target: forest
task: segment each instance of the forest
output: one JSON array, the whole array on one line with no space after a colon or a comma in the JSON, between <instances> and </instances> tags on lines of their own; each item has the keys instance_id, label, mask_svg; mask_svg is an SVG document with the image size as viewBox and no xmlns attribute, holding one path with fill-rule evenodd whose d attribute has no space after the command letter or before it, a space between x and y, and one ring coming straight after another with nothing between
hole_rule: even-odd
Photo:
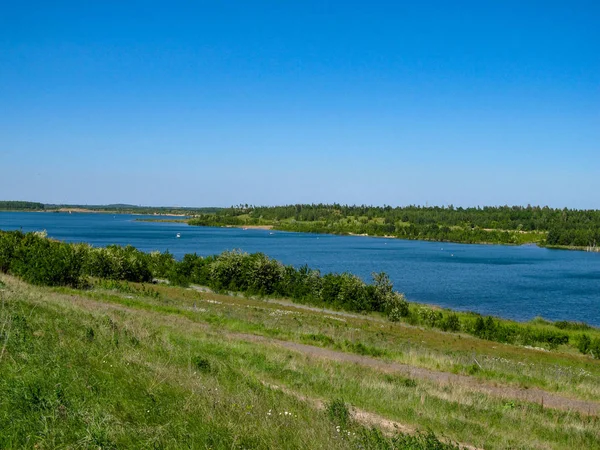
<instances>
[{"instance_id":1,"label":"forest","mask_svg":"<svg viewBox=\"0 0 600 450\"><path fill-rule=\"evenodd\" d=\"M44 204L35 202L19 201L0 201L0 211L40 211L45 209Z\"/></svg>"},{"instance_id":2,"label":"forest","mask_svg":"<svg viewBox=\"0 0 600 450\"><path fill-rule=\"evenodd\" d=\"M273 207L241 205L219 210L211 214L202 214L188 221L189 225L222 226L272 225L276 230L344 234L366 234L372 236L385 236L412 239L447 241L469 243L490 243L513 244L535 243L548 246L583 247L595 247L600 241L600 210L555 209L550 207L528 206L471 207L467 208L450 206L444 207L409 206L405 207L352 206L336 204L299 204Z\"/></svg>"}]
</instances>

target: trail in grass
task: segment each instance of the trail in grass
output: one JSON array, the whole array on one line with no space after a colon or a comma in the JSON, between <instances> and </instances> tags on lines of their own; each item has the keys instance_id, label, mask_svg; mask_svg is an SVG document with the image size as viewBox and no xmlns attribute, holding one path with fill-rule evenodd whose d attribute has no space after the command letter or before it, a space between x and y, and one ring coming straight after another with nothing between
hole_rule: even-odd
<instances>
[{"instance_id":1,"label":"trail in grass","mask_svg":"<svg viewBox=\"0 0 600 450\"><path fill-rule=\"evenodd\" d=\"M380 429L385 433L392 435L398 432L405 434L417 434L417 429L411 426L394 421L377 414L364 410L352 406L351 410L352 418L359 423L368 427L375 427ZM322 399L306 396L287 387L272 384L262 381L264 385L274 390L278 390L301 401L310 404L314 409L322 410L326 408L326 402ZM460 448L466 450L478 450L480 449L469 444L459 443ZM447 440L439 438L443 441Z\"/></svg>"},{"instance_id":2,"label":"trail in grass","mask_svg":"<svg viewBox=\"0 0 600 450\"><path fill-rule=\"evenodd\" d=\"M362 314L353 313L342 311L311 306L286 300L281 300L269 298L264 298L260 300L266 303L275 304L287 307L292 307L300 310L304 310L318 313L357 319L367 319L371 321L382 323L388 323L390 321L379 318ZM200 293L208 294L215 293L210 289L203 286L191 285L191 289ZM228 295L234 296L238 296L239 294L233 292ZM401 323L402 326L412 326L410 325Z\"/></svg>"},{"instance_id":3,"label":"trail in grass","mask_svg":"<svg viewBox=\"0 0 600 450\"><path fill-rule=\"evenodd\" d=\"M494 384L478 380L472 377L422 368L396 362L389 362L378 358L333 350L325 348L251 334L226 332L221 329L216 330L209 324L197 322L186 317L175 313L166 315L135 307L112 303L108 303L81 295L71 295L51 294L54 298L61 297L68 302L87 309L115 309L143 315L150 316L156 321L188 328L198 328L208 331L218 331L219 335L225 338L278 346L283 348L302 353L310 357L345 363L357 364L387 373L400 373L415 379L428 380L443 385L449 385L462 386L474 391L501 398L517 400L539 404L545 407L565 411L572 411L587 415L600 416L600 403L592 401L575 399L536 388L523 389L504 385Z\"/></svg>"},{"instance_id":4,"label":"trail in grass","mask_svg":"<svg viewBox=\"0 0 600 450\"><path fill-rule=\"evenodd\" d=\"M549 408L567 411L573 411L584 414L600 416L600 403L575 399L542 390L537 388L521 389L513 387L488 384L468 376L436 371L394 362L390 362L372 357L343 352L287 341L278 340L257 335L245 334L226 334L232 338L261 343L276 345L314 357L340 362L353 363L372 368L386 373L399 373L414 378L431 381L444 385L459 385L492 396L529 402L536 403Z\"/></svg>"}]
</instances>

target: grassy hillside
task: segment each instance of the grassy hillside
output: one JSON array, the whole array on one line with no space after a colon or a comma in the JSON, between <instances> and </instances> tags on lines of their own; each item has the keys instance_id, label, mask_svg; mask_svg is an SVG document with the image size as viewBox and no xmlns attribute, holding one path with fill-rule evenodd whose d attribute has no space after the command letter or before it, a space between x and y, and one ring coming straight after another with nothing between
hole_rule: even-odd
<instances>
[{"instance_id":1,"label":"grassy hillside","mask_svg":"<svg viewBox=\"0 0 600 450\"><path fill-rule=\"evenodd\" d=\"M34 287L6 274L0 276L0 448L54 448L58 447L133 448L445 448L450 441L481 448L600 448L600 364L588 356L561 350L550 352L491 342L473 337L383 321L375 317L328 311L314 311L302 305L201 292L195 289L98 280L86 291L62 287Z\"/></svg>"}]
</instances>

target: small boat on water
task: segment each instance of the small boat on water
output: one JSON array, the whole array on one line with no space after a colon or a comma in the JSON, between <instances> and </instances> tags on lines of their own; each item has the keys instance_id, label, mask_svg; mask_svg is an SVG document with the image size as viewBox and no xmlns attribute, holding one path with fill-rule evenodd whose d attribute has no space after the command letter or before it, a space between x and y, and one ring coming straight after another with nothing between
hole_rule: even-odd
<instances>
[{"instance_id":1,"label":"small boat on water","mask_svg":"<svg viewBox=\"0 0 600 450\"><path fill-rule=\"evenodd\" d=\"M180 232L179 234L178 232L176 235L177 238L180 238L181 236Z\"/></svg>"}]
</instances>

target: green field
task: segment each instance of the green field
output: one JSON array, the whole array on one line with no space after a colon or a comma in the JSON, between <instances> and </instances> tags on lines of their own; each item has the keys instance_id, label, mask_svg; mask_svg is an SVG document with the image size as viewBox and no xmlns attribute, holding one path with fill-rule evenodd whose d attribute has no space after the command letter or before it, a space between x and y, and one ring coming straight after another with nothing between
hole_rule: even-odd
<instances>
[{"instance_id":1,"label":"green field","mask_svg":"<svg viewBox=\"0 0 600 450\"><path fill-rule=\"evenodd\" d=\"M96 281L91 289L33 287L7 275L0 275L2 349L0 359L0 448L52 448L61 447L138 448L440 448L450 441L480 448L600 448L600 364L589 357L562 349L545 351L481 340L470 336L382 321L378 318L333 311L314 311L300 305L202 292L189 288Z\"/></svg>"}]
</instances>

